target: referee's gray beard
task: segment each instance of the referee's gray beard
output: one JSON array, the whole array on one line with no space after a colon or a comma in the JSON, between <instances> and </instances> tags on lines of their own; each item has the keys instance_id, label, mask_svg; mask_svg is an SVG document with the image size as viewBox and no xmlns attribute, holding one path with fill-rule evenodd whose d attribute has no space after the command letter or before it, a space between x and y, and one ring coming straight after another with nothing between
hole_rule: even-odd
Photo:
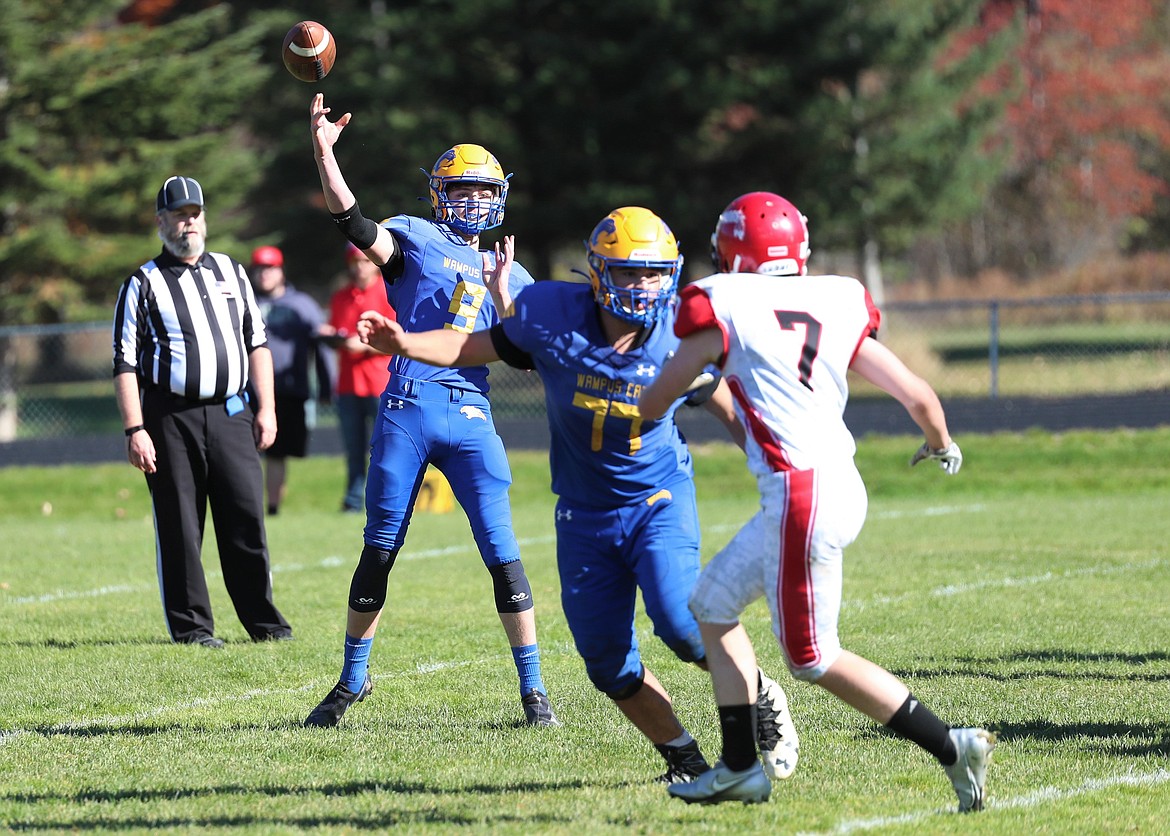
<instances>
[{"instance_id":1,"label":"referee's gray beard","mask_svg":"<svg viewBox=\"0 0 1170 836\"><path fill-rule=\"evenodd\" d=\"M201 235L189 235L181 234L173 236L167 236L161 231L157 234L167 250L180 259L196 258L201 256L205 249L205 238ZM193 244L197 239L198 245Z\"/></svg>"}]
</instances>

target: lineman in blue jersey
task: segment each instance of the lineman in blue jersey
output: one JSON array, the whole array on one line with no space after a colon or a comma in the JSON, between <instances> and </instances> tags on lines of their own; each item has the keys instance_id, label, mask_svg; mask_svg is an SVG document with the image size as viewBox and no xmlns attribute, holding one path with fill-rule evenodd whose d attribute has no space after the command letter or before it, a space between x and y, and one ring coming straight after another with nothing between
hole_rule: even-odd
<instances>
[{"instance_id":1,"label":"lineman in blue jersey","mask_svg":"<svg viewBox=\"0 0 1170 836\"><path fill-rule=\"evenodd\" d=\"M607 695L662 754L667 764L666 782L687 781L709 768L695 741L679 722L665 688L642 662L634 626L636 593L640 590L656 635L680 658L705 668L705 651L687 600L700 570L700 542L691 457L673 417L682 399L657 421L642 421L637 408L638 397L679 344L673 333L671 304L682 261L672 232L655 214L641 207L624 207L602 219L587 242L590 285L543 281L527 289L512 304L513 314L488 331L468 335L447 331L409 333L378 313L364 316L357 329L364 340L380 350L448 367L502 359L511 365L536 370L543 379L551 438L550 465L556 507L557 555L565 616L594 687ZM798 743L781 686L761 674L757 708L759 745L770 773L786 778L795 766ZM733 411L727 384L714 380L688 397L690 403L704 402L742 447L745 434ZM505 238L503 266L511 263L513 240ZM499 281L507 272L501 268L492 279Z\"/></svg>"},{"instance_id":2,"label":"lineman in blue jersey","mask_svg":"<svg viewBox=\"0 0 1170 836\"><path fill-rule=\"evenodd\" d=\"M481 363L444 370L396 356L371 441L371 460L367 479L365 544L351 582L343 665L339 682L305 720L307 726L335 726L349 707L370 694L373 684L367 668L371 647L386 597L389 572L404 541L414 506L428 463L443 471L468 519L483 560L493 580L496 607L510 644L518 673L525 723L536 726L559 726L542 680L531 593L512 528L508 491L512 478L503 445L495 430L487 395L487 368ZM533 281L526 271L511 264L500 282L493 281L501 265L499 244L492 253L478 250L480 232L501 224L509 184L496 158L480 145L457 145L439 157L428 177L433 219L397 215L379 225L363 216L333 154L333 146L352 116L348 112L332 123L320 93L311 104L311 127L319 174L327 205L341 231L382 269L389 301L403 327L409 330L449 329L451 333L466 334L497 325L504 303Z\"/></svg>"}]
</instances>

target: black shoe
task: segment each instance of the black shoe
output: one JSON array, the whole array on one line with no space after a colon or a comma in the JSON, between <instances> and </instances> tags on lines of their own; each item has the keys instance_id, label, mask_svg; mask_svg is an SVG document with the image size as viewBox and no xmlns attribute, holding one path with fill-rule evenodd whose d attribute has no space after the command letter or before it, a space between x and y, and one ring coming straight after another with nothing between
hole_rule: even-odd
<instances>
[{"instance_id":1,"label":"black shoe","mask_svg":"<svg viewBox=\"0 0 1170 836\"><path fill-rule=\"evenodd\" d=\"M187 643L199 645L211 649L220 649L224 647L224 641L217 637L209 635L202 635L190 639Z\"/></svg>"},{"instance_id":2,"label":"black shoe","mask_svg":"<svg viewBox=\"0 0 1170 836\"><path fill-rule=\"evenodd\" d=\"M364 700L373 690L373 683L368 672L362 686L357 693L351 692L342 682L337 683L327 696L308 716L304 722L305 727L335 727L351 705Z\"/></svg>"},{"instance_id":3,"label":"black shoe","mask_svg":"<svg viewBox=\"0 0 1170 836\"><path fill-rule=\"evenodd\" d=\"M295 639L290 628L283 630L279 630L253 637L253 642L278 641L291 641Z\"/></svg>"},{"instance_id":4,"label":"black shoe","mask_svg":"<svg viewBox=\"0 0 1170 836\"><path fill-rule=\"evenodd\" d=\"M561 725L554 713L548 698L545 694L534 688L522 698L522 704L525 716L525 724L530 726L543 727L553 727Z\"/></svg>"},{"instance_id":5,"label":"black shoe","mask_svg":"<svg viewBox=\"0 0 1170 836\"><path fill-rule=\"evenodd\" d=\"M711 768L700 751L697 741L693 741L678 747L661 744L654 745L666 761L668 768L666 772L655 779L657 783L669 784L678 783L688 783L707 771Z\"/></svg>"}]
</instances>

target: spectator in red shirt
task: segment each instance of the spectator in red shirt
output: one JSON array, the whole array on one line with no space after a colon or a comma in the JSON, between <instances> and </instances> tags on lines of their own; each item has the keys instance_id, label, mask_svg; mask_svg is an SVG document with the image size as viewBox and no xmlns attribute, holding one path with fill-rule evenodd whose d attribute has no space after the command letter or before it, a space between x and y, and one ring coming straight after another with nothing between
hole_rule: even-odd
<instances>
[{"instance_id":1,"label":"spectator in red shirt","mask_svg":"<svg viewBox=\"0 0 1170 836\"><path fill-rule=\"evenodd\" d=\"M346 453L347 477L342 512L364 512L364 491L371 433L378 412L380 399L389 378L389 358L362 343L356 332L357 321L364 311L373 310L394 318L395 313L388 303L380 268L372 262L354 245L348 243L345 257L349 282L331 296L329 325L336 331L331 343L337 349L338 365L336 406L342 438Z\"/></svg>"}]
</instances>

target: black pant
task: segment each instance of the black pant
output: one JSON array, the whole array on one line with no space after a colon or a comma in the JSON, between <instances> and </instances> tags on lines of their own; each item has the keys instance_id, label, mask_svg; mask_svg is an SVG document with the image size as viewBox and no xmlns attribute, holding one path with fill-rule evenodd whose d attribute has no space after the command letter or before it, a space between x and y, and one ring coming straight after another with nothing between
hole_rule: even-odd
<instances>
[{"instance_id":1,"label":"black pant","mask_svg":"<svg viewBox=\"0 0 1170 836\"><path fill-rule=\"evenodd\" d=\"M252 410L248 408L231 417L222 403L191 401L156 390L146 390L143 399L144 424L157 450L157 472L146 477L152 498L156 530L157 566L163 608L172 640L185 643L214 634L214 623L201 558L206 510L210 504L225 585L241 622L255 641L290 632L289 625L273 603L264 518L262 471L252 432Z\"/></svg>"}]
</instances>

